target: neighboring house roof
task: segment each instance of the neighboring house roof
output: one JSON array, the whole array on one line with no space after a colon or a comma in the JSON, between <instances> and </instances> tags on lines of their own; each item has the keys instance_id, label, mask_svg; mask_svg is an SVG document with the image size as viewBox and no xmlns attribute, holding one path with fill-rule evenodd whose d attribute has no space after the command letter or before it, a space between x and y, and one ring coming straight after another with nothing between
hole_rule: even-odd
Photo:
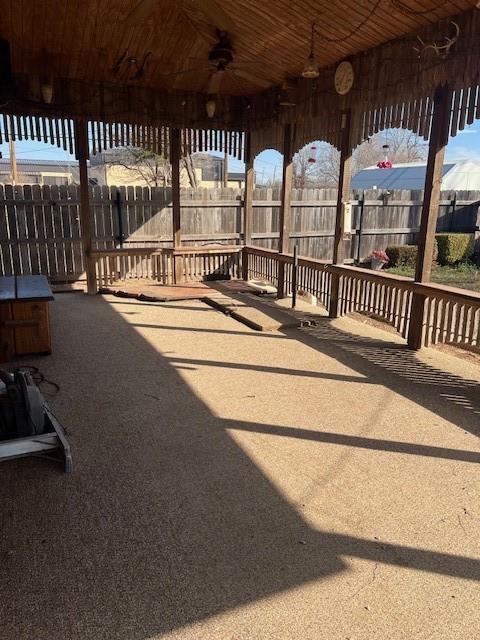
<instances>
[{"instance_id":1,"label":"neighboring house roof","mask_svg":"<svg viewBox=\"0 0 480 640\"><path fill-rule=\"evenodd\" d=\"M21 172L33 173L45 171L53 171L68 172L78 167L78 161L58 160L17 159L17 166ZM9 159L2 158L0 161L0 172L10 171L10 163Z\"/></svg>"},{"instance_id":2,"label":"neighboring house roof","mask_svg":"<svg viewBox=\"0 0 480 640\"><path fill-rule=\"evenodd\" d=\"M398 163L391 169L379 169L375 166L367 168L357 173L352 179L352 189L402 189L423 190L425 181L426 163ZM460 161L455 163L444 163L443 169L442 190L480 190L480 161Z\"/></svg>"}]
</instances>

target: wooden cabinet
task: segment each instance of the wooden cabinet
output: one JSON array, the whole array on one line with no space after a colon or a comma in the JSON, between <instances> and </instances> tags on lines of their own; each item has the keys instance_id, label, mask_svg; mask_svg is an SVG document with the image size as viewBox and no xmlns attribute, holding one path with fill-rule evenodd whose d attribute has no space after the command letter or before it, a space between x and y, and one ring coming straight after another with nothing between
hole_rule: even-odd
<instances>
[{"instance_id":1,"label":"wooden cabinet","mask_svg":"<svg viewBox=\"0 0 480 640\"><path fill-rule=\"evenodd\" d=\"M7 361L18 355L29 354L47 354L51 352L51 342L48 303L54 298L45 276L20 276L16 278L0 278L0 361Z\"/></svg>"}]
</instances>

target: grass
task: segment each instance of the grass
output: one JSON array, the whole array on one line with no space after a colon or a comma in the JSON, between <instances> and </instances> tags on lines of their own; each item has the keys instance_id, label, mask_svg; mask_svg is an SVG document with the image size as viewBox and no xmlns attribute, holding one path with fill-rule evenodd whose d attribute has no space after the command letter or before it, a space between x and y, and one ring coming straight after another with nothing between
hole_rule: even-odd
<instances>
[{"instance_id":1,"label":"grass","mask_svg":"<svg viewBox=\"0 0 480 640\"><path fill-rule=\"evenodd\" d=\"M435 266L432 271L432 282L475 291L480 291L480 267L470 263L462 263L455 266ZM384 270L388 273L409 277L414 277L414 269L409 267L399 267Z\"/></svg>"}]
</instances>

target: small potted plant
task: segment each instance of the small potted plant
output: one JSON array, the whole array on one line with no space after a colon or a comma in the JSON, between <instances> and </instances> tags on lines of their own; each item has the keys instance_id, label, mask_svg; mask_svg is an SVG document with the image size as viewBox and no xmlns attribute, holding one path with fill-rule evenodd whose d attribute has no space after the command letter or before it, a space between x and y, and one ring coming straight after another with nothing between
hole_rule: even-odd
<instances>
[{"instance_id":1,"label":"small potted plant","mask_svg":"<svg viewBox=\"0 0 480 640\"><path fill-rule=\"evenodd\" d=\"M381 250L376 250L372 252L371 259L371 268L374 270L381 270L385 264L389 263L389 258L385 251Z\"/></svg>"}]
</instances>

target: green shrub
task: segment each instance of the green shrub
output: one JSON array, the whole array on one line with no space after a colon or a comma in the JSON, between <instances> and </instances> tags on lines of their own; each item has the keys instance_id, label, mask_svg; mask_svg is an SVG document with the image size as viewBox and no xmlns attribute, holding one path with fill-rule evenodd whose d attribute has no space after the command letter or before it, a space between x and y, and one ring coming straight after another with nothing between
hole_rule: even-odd
<instances>
[{"instance_id":1,"label":"green shrub","mask_svg":"<svg viewBox=\"0 0 480 640\"><path fill-rule=\"evenodd\" d=\"M389 258L389 267L399 267L404 266L411 267L415 267L417 255L417 247L414 245L393 245L386 248L386 252Z\"/></svg>"},{"instance_id":2,"label":"green shrub","mask_svg":"<svg viewBox=\"0 0 480 640\"><path fill-rule=\"evenodd\" d=\"M390 261L387 267L406 267L415 268L417 259L418 249L416 245L392 245L385 248ZM436 262L438 254L437 244L435 243L434 247L433 262Z\"/></svg>"},{"instance_id":3,"label":"green shrub","mask_svg":"<svg viewBox=\"0 0 480 640\"><path fill-rule=\"evenodd\" d=\"M474 235L465 233L441 233L436 235L438 250L438 260L441 265L451 265L467 261L472 257L474 250Z\"/></svg>"}]
</instances>

